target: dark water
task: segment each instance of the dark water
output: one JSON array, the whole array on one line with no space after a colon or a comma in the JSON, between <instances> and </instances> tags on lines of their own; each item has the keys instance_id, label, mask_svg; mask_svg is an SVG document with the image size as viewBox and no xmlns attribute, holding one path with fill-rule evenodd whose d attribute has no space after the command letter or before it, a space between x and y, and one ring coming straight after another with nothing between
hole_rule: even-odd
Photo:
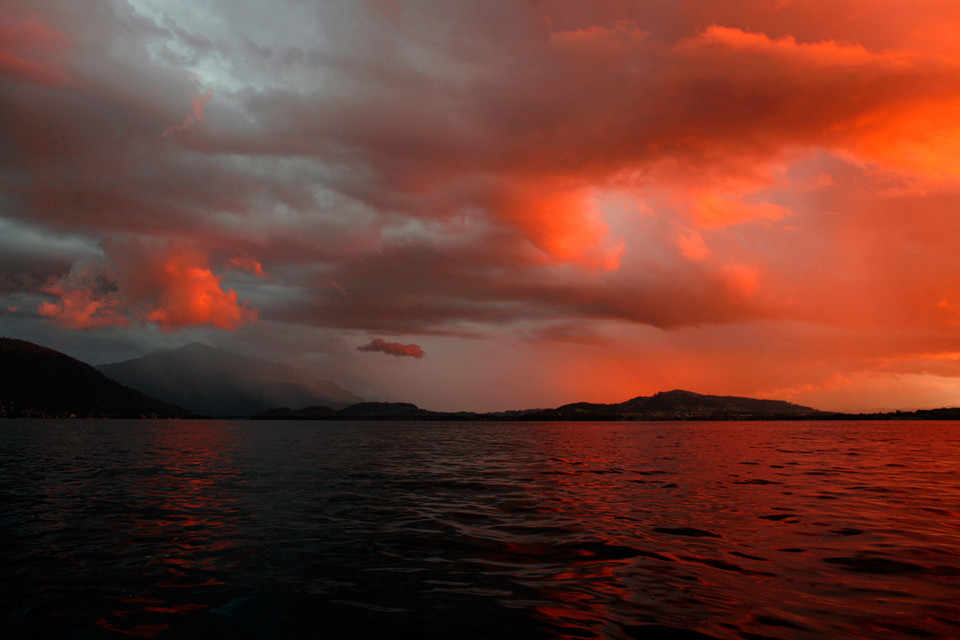
<instances>
[{"instance_id":1,"label":"dark water","mask_svg":"<svg viewBox=\"0 0 960 640\"><path fill-rule=\"evenodd\" d=\"M0 421L0 636L7 638L366 638L393 637L479 638L825 638L960 637L960 422L785 423L448 424L93 421L7 421Z\"/></svg>"}]
</instances>

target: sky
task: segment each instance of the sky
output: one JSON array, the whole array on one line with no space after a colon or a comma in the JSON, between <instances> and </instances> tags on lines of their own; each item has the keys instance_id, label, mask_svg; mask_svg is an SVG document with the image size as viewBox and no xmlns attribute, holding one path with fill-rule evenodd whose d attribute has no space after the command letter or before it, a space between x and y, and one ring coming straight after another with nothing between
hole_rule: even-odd
<instances>
[{"instance_id":1,"label":"sky","mask_svg":"<svg viewBox=\"0 0 960 640\"><path fill-rule=\"evenodd\" d=\"M0 335L36 342L97 365L196 342L295 365L372 400L411 401L427 409L488 411L554 406L573 401L615 402L671 389L781 399L829 410L862 411L960 406L960 38L960 3L944 0L360 1L4 0L0 5Z\"/></svg>"}]
</instances>

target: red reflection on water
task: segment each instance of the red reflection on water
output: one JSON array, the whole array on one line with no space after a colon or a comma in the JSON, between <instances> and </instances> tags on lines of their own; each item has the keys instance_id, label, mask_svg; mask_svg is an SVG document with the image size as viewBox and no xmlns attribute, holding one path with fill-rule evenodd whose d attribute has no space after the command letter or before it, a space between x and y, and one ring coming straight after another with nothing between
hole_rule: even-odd
<instances>
[{"instance_id":1,"label":"red reflection on water","mask_svg":"<svg viewBox=\"0 0 960 640\"><path fill-rule=\"evenodd\" d=\"M642 623L652 608L661 619L690 625L689 612L711 611L711 622L702 618L690 628L712 633L726 633L715 621L726 615L752 633L766 635L780 623L822 629L821 611L836 610L861 629L939 634L956 619L956 608L944 608L957 589L949 582L960 570L956 566L957 443L955 425L924 424L922 437L903 434L910 425L798 423L714 423L620 424L534 425L538 454L527 468L542 479L531 487L541 503L579 524L578 539L542 541L544 561L534 585L545 602L535 613L574 637L581 635L577 620L607 621L628 618ZM895 599L901 591L911 597L891 619L881 597ZM572 547L565 567L549 561L563 546ZM949 623L933 624L926 610L938 610ZM684 598L676 598L678 583L684 587Z\"/></svg>"},{"instance_id":2,"label":"red reflection on water","mask_svg":"<svg viewBox=\"0 0 960 640\"><path fill-rule=\"evenodd\" d=\"M137 479L138 485L126 524L128 529L123 539L133 553L142 553L143 562L137 569L140 573L157 577L138 594L119 599L120 605L100 618L96 624L103 629L135 637L154 638L168 631L171 623L156 621L205 609L208 605L190 601L192 591L224 584L214 575L225 564L225 554L238 546L239 535L236 526L224 518L224 514L236 513L221 486L223 480L237 474L224 452L230 450L229 431L221 425L191 423L187 429L179 429L172 425L156 430L152 450L155 454L156 473Z\"/></svg>"},{"instance_id":3,"label":"red reflection on water","mask_svg":"<svg viewBox=\"0 0 960 640\"><path fill-rule=\"evenodd\" d=\"M636 561L630 547L624 544L632 540L631 513L635 506L630 495L624 495L623 477L627 472L624 451L612 441L606 446L607 427L600 425L565 425L551 424L543 427L534 439L539 450L530 470L541 479L529 488L539 505L531 509L538 524L546 530L559 521L580 523L582 530L568 533L544 534L536 545L541 548L538 576L524 584L535 587L542 604L531 607L533 614L549 624L556 638L583 638L585 628L598 628L617 617L616 610L632 600L635 591L622 579Z\"/></svg>"},{"instance_id":4,"label":"red reflection on water","mask_svg":"<svg viewBox=\"0 0 960 640\"><path fill-rule=\"evenodd\" d=\"M172 605L156 598L137 596L133 596L120 599L127 607L111 611L96 621L96 625L106 630L133 637L150 638L158 637L170 628L170 623L136 623L151 614L176 615L182 615L194 611L205 609L206 605L186 603Z\"/></svg>"},{"instance_id":5,"label":"red reflection on water","mask_svg":"<svg viewBox=\"0 0 960 640\"><path fill-rule=\"evenodd\" d=\"M95 624L105 630L133 637L148 638L156 638L169 629L170 625L166 623L161 623L149 625L140 625L124 628L113 624L105 618L99 618ZM114 615L122 618L124 614L121 611L107 615Z\"/></svg>"}]
</instances>

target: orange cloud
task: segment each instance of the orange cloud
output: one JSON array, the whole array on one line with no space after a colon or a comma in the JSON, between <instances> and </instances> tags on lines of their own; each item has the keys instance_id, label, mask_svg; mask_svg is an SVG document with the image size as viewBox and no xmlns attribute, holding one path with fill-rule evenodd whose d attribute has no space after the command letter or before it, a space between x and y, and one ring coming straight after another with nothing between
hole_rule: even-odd
<instances>
[{"instance_id":1,"label":"orange cloud","mask_svg":"<svg viewBox=\"0 0 960 640\"><path fill-rule=\"evenodd\" d=\"M723 267L722 272L728 288L736 294L743 297L749 297L756 293L760 286L760 275L759 270L736 264L728 264Z\"/></svg>"},{"instance_id":2,"label":"orange cloud","mask_svg":"<svg viewBox=\"0 0 960 640\"><path fill-rule=\"evenodd\" d=\"M676 45L677 61L696 66L682 71L687 75L685 92L695 88L711 105L717 134L733 122L744 136L741 143L758 144L757 151L814 145L897 169L935 176L960 177L955 157L960 137L960 127L955 116L960 106L960 63L935 53L906 48L875 51L858 44L843 44L830 40L800 42L790 35L777 38L740 29L715 25Z\"/></svg>"},{"instance_id":3,"label":"orange cloud","mask_svg":"<svg viewBox=\"0 0 960 640\"><path fill-rule=\"evenodd\" d=\"M40 315L71 329L89 329L107 326L128 326L132 320L153 323L166 332L189 326L209 326L232 330L257 319L258 313L247 304L239 302L237 292L222 287L219 276L212 272L205 256L199 252L184 248L170 248L144 243L104 242L104 249L109 262L76 265L67 276L49 282L41 291L57 299L42 302L37 309Z\"/></svg>"},{"instance_id":4,"label":"orange cloud","mask_svg":"<svg viewBox=\"0 0 960 640\"><path fill-rule=\"evenodd\" d=\"M264 270L260 262L248 256L238 256L230 259L227 264L228 268L249 272L258 278L267 278L268 274Z\"/></svg>"},{"instance_id":5,"label":"orange cloud","mask_svg":"<svg viewBox=\"0 0 960 640\"><path fill-rule=\"evenodd\" d=\"M647 196L660 197L700 227L717 228L747 222L784 219L794 211L771 197L768 189L790 187L786 173L793 163L823 150L926 175L960 175L953 160L960 137L960 126L953 115L960 109L960 66L946 59L913 49L874 48L820 36L771 35L733 26L707 25L696 34L669 43L623 20L610 26L591 26L551 32L539 58L531 57L538 74L522 75L513 89L511 111L499 113L502 151L500 169L509 185L495 212L556 261L609 269L621 264L622 251L591 204L588 194L622 184ZM769 24L772 33L782 33L782 25Z\"/></svg>"},{"instance_id":6,"label":"orange cloud","mask_svg":"<svg viewBox=\"0 0 960 640\"><path fill-rule=\"evenodd\" d=\"M725 194L705 193L692 199L690 209L694 219L701 227L718 227L760 219L776 220L785 217L788 212L784 207L768 202L745 202L741 197Z\"/></svg>"},{"instance_id":7,"label":"orange cloud","mask_svg":"<svg viewBox=\"0 0 960 640\"><path fill-rule=\"evenodd\" d=\"M114 273L108 266L92 263L78 263L73 266L65 277L49 279L46 284L40 288L41 293L51 296L54 300L45 300L36 308L39 315L54 321L60 326L71 329L94 329L111 326L127 326L131 323L122 311L123 303L119 295Z\"/></svg>"},{"instance_id":8,"label":"orange cloud","mask_svg":"<svg viewBox=\"0 0 960 640\"><path fill-rule=\"evenodd\" d=\"M197 252L186 250L177 250L168 255L159 263L152 265L147 276L155 292L154 308L146 314L146 318L166 330L174 330L185 326L210 325L224 329L235 329L257 319L257 312L238 302L238 295L234 290L223 290L219 277L211 271L204 256Z\"/></svg>"},{"instance_id":9,"label":"orange cloud","mask_svg":"<svg viewBox=\"0 0 960 640\"><path fill-rule=\"evenodd\" d=\"M714 24L708 27L698 36L681 42L677 47L678 51L695 54L699 56L717 48L729 51L764 56L772 61L777 59L794 64L813 64L821 67L857 65L873 61L876 56L860 45L842 45L830 40L825 40L809 43L799 43L792 35L774 39L763 33L758 33Z\"/></svg>"},{"instance_id":10,"label":"orange cloud","mask_svg":"<svg viewBox=\"0 0 960 640\"><path fill-rule=\"evenodd\" d=\"M431 363L470 347L436 338L494 331L555 337L568 351L561 363L537 354L522 385L544 385L554 370L569 376L569 393L578 398L585 369L594 394L653 391L676 386L741 394L768 388L813 389L833 369L855 381L859 372L877 370L880 354L903 354L914 372L956 372L955 361L913 355L957 351L960 211L960 38L960 9L945 1L878 0L664 3L600 0L583 9L555 3L452 3L441 12L406 7L389 27L361 2L331 13L320 7L298 15L298 3L275 17L303 23L304 29L262 30L263 16L238 7L226 21L215 6L197 9L209 19L183 22L157 7L155 24L129 6L8 0L0 11L0 126L10 153L0 154L6 217L26 220L40 235L0 230L0 274L30 271L40 281L64 271L65 252L104 236L158 238L129 245L108 244L102 272L118 290L70 276L48 284L40 313L68 327L154 322L168 331L183 326L236 327L257 316L218 276L220 265L264 278L262 259L276 279L256 294L265 317L322 331L361 330L371 335L432 335ZM596 337L608 322L644 337L633 352L589 359L606 348ZM217 68L218 126L200 126L213 94L182 75L185 61L193 68ZM921 344L896 349L883 340L840 358L845 345L862 344L868 328L892 340L911 335ZM317 44L313 20L344 37ZM84 91L56 88L61 66ZM826 327L843 328L838 340L805 339ZM177 256L169 237L205 252ZM503 371L513 374L520 356L503 355ZM787 340L773 327L798 321ZM414 46L416 57L391 55ZM71 34L67 42L48 23Z\"/></svg>"},{"instance_id":11,"label":"orange cloud","mask_svg":"<svg viewBox=\"0 0 960 640\"><path fill-rule=\"evenodd\" d=\"M114 296L99 296L91 290L71 289L61 282L55 282L44 288L42 292L59 298L55 301L43 301L38 307L37 312L43 317L53 320L59 325L69 329L95 329L110 326L128 326L130 321L119 311L120 301Z\"/></svg>"},{"instance_id":12,"label":"orange cloud","mask_svg":"<svg viewBox=\"0 0 960 640\"><path fill-rule=\"evenodd\" d=\"M692 229L691 231L682 233L677 237L677 245L682 255L687 258L694 261L703 261L710 257L711 253L700 232Z\"/></svg>"},{"instance_id":13,"label":"orange cloud","mask_svg":"<svg viewBox=\"0 0 960 640\"><path fill-rule=\"evenodd\" d=\"M535 245L556 261L576 263L588 268L613 271L619 267L623 249L622 242L610 238L610 231L593 199L594 194L588 188L564 185L554 181L544 181L538 183L506 187L497 199L497 212L511 223L521 228Z\"/></svg>"},{"instance_id":14,"label":"orange cloud","mask_svg":"<svg viewBox=\"0 0 960 640\"><path fill-rule=\"evenodd\" d=\"M407 357L422 358L425 354L421 347L415 344L405 344L387 342L379 338L373 338L369 344L358 346L356 350L368 352L380 352L399 357Z\"/></svg>"},{"instance_id":15,"label":"orange cloud","mask_svg":"<svg viewBox=\"0 0 960 640\"><path fill-rule=\"evenodd\" d=\"M932 102L917 101L914 105L906 105L888 118L866 117L860 121L856 137L850 143L851 155L864 157L891 168L934 180L947 180L955 182L960 178L960 164L957 160L960 143L960 121L956 118L960 110L960 99Z\"/></svg>"}]
</instances>

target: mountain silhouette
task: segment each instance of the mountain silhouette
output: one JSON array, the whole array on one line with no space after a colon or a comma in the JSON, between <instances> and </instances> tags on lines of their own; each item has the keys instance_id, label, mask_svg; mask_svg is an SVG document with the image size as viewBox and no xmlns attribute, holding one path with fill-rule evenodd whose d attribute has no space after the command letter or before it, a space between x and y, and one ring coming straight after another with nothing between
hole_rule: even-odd
<instances>
[{"instance_id":1,"label":"mountain silhouette","mask_svg":"<svg viewBox=\"0 0 960 640\"><path fill-rule=\"evenodd\" d=\"M646 397L641 396L618 404L572 403L553 409L539 409L486 413L428 411L410 403L394 402L370 402L360 403L338 410L325 406L312 406L297 410L277 408L252 416L257 419L302 420L400 420L445 421L480 420L536 421L723 420L803 419L830 417L837 415L783 401L741 397L704 395L682 390L677 390Z\"/></svg>"},{"instance_id":2,"label":"mountain silhouette","mask_svg":"<svg viewBox=\"0 0 960 640\"><path fill-rule=\"evenodd\" d=\"M25 341L0 337L0 417L36 417L40 418L71 417L137 418L142 417L187 417L189 412L162 402L110 379L92 367L60 352Z\"/></svg>"},{"instance_id":3,"label":"mountain silhouette","mask_svg":"<svg viewBox=\"0 0 960 640\"><path fill-rule=\"evenodd\" d=\"M452 419L451 416L459 416L468 419L476 419L477 414L451 414L424 410L411 403L395 402L361 402L338 410L325 406L314 406L296 410L285 408L277 408L252 416L255 419L294 420L413 420L418 419L427 420Z\"/></svg>"},{"instance_id":4,"label":"mountain silhouette","mask_svg":"<svg viewBox=\"0 0 960 640\"><path fill-rule=\"evenodd\" d=\"M340 409L362 401L362 399L332 382L317 378L291 365L242 356L201 344L193 343L177 349L155 353L140 358L98 366L99 371L124 385L206 416L245 417L277 407L300 408L319 405Z\"/></svg>"},{"instance_id":5,"label":"mountain silhouette","mask_svg":"<svg viewBox=\"0 0 960 640\"><path fill-rule=\"evenodd\" d=\"M520 419L549 421L564 420L687 420L788 419L821 417L833 414L779 400L758 399L743 397L705 395L683 390L674 390L667 392L661 392L649 397L641 396L617 404L576 403L564 405L555 409L527 411Z\"/></svg>"},{"instance_id":6,"label":"mountain silhouette","mask_svg":"<svg viewBox=\"0 0 960 640\"><path fill-rule=\"evenodd\" d=\"M405 402L366 402L335 384L307 374L292 366L241 356L199 344L95 368L57 351L21 340L0 337L0 418L23 417L50 418L77 417L136 418L208 416L245 417L273 420L508 421L658 421L681 420L792 420L815 419L848 420L960 420L960 407L867 414L827 412L783 401L731 396L705 395L683 390L668 391L612 404L578 402L551 409L516 410L486 413L430 411Z\"/></svg>"}]
</instances>

